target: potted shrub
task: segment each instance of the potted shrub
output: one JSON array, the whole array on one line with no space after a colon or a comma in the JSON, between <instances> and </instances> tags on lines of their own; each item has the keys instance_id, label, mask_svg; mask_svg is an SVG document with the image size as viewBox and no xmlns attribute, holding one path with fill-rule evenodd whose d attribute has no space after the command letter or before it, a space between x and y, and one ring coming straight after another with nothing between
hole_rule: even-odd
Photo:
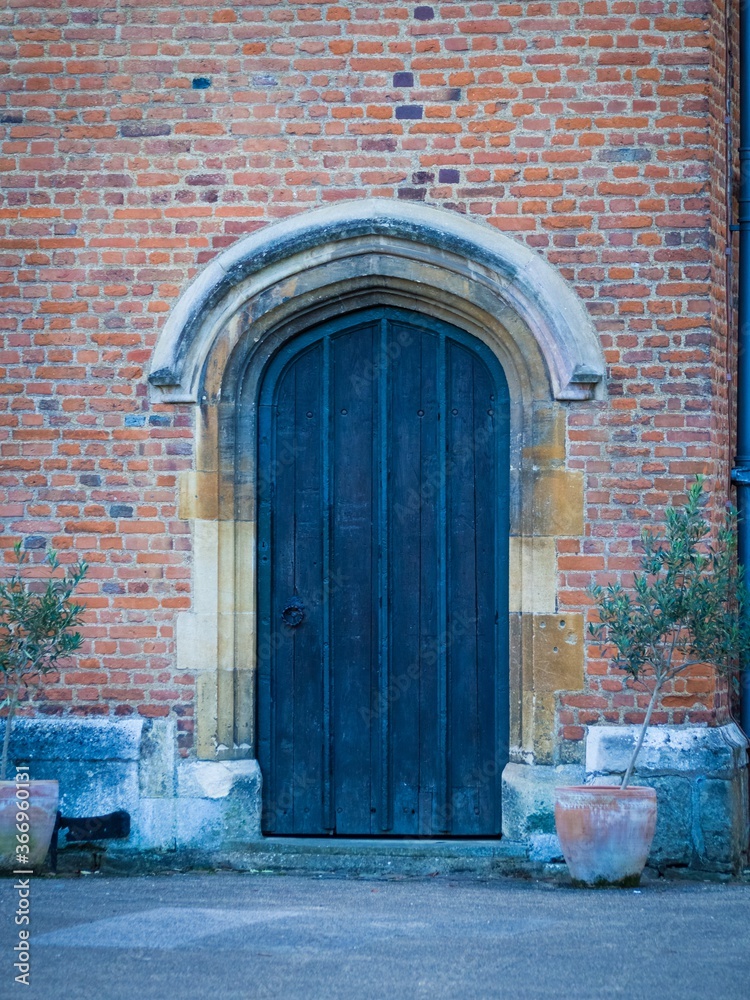
<instances>
[{"instance_id":1,"label":"potted shrub","mask_svg":"<svg viewBox=\"0 0 750 1000\"><path fill-rule=\"evenodd\" d=\"M28 781L17 774L13 780L7 780L9 748L14 718L21 699L28 690L41 687L50 673L56 670L59 662L77 650L82 642L81 635L75 630L82 621L84 607L73 600L73 593L87 572L87 564L82 560L61 576L58 572L59 564L55 551L51 551L45 559L50 571L45 581L35 580L24 573L28 558L19 541L14 547L16 565L12 576L0 582L0 691L4 696L0 706L7 709L0 762L0 868L36 867L43 862L48 849L57 813L59 793L57 780Z\"/></svg>"},{"instance_id":2,"label":"potted shrub","mask_svg":"<svg viewBox=\"0 0 750 1000\"><path fill-rule=\"evenodd\" d=\"M588 785L558 789L555 807L556 826L566 862L575 883L589 885L637 885L653 840L656 821L656 793L651 787L630 787L632 773L661 690L678 675L696 664L709 664L719 672L732 675L750 654L749 603L742 568L737 566L736 511L729 506L715 536L702 514L707 498L703 490L704 477L696 477L684 506L667 508L665 531L658 533L643 529L641 571L635 574L631 592L618 585L590 588L600 620L589 625L592 634L610 654L614 665L628 674L625 682L638 683L650 694L645 716L620 787Z\"/></svg>"}]
</instances>

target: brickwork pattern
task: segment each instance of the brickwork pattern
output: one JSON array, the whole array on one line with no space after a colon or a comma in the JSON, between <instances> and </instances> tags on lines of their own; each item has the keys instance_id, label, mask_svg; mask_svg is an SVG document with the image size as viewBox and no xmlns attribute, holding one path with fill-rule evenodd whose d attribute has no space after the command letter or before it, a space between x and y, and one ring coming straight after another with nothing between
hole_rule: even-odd
<instances>
[{"instance_id":1,"label":"brickwork pattern","mask_svg":"<svg viewBox=\"0 0 750 1000\"><path fill-rule=\"evenodd\" d=\"M173 667L174 615L190 606L190 533L176 513L177 476L192 462L192 410L148 404L145 371L164 316L200 267L243 235L280 218L338 200L372 196L420 201L484 220L537 250L573 284L597 324L610 368L609 401L569 406L569 467L586 473L586 537L559 540L559 610L585 610L591 577L610 580L634 569L634 540L698 471L726 480L728 461L725 271L725 5L707 0L551 0L547 2L390 5L237 1L223 8L199 2L156 4L11 0L0 14L0 256L3 395L0 416L3 547L23 533L30 548L50 542L64 553L83 552L93 566L87 589L91 616L86 653L45 696L43 712L178 715L183 750L190 745L195 680ZM585 690L559 698L560 731L569 744L581 739L586 722L638 720L644 704L592 655ZM679 680L658 718L712 721L723 709L709 676Z\"/></svg>"}]
</instances>

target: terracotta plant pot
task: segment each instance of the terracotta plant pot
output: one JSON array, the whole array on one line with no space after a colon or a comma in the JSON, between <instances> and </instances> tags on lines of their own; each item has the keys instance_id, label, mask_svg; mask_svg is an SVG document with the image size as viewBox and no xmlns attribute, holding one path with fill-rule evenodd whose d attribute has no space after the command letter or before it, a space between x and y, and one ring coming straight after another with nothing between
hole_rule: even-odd
<instances>
[{"instance_id":1,"label":"terracotta plant pot","mask_svg":"<svg viewBox=\"0 0 750 1000\"><path fill-rule=\"evenodd\" d=\"M555 818L557 831L565 859L574 884L586 886L638 886L649 853L655 830L657 810L656 793L651 787L629 787L623 790L616 786L574 786L557 788L556 793Z\"/></svg>"},{"instance_id":2,"label":"terracotta plant pot","mask_svg":"<svg viewBox=\"0 0 750 1000\"><path fill-rule=\"evenodd\" d=\"M18 787L15 781L0 781L0 870L11 871L21 868L39 869L45 860L50 844L59 804L59 786L57 780L33 780L19 788L28 791L28 809L18 810ZM28 816L29 855L27 864L19 864L17 852L19 831L18 823Z\"/></svg>"}]
</instances>

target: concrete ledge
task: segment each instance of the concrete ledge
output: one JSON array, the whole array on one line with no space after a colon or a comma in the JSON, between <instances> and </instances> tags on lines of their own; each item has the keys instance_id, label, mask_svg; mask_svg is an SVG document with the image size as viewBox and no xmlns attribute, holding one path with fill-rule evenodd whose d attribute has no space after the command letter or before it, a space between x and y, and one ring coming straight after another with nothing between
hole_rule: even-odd
<instances>
[{"instance_id":1,"label":"concrete ledge","mask_svg":"<svg viewBox=\"0 0 750 1000\"><path fill-rule=\"evenodd\" d=\"M19 717L15 719L11 735L9 754L11 760L99 761L106 760L137 761L140 756L140 746L144 720L136 719L114 722L110 719L83 720L66 718L60 719L30 718ZM0 729L0 739L5 729L4 723Z\"/></svg>"},{"instance_id":2,"label":"concrete ledge","mask_svg":"<svg viewBox=\"0 0 750 1000\"><path fill-rule=\"evenodd\" d=\"M512 876L531 877L561 872L560 865L547 865L531 859L525 845L504 840L451 841L390 839L378 840L351 838L264 838L242 846L242 850L216 851L183 848L159 852L137 852L113 843L99 853L75 847L60 851L59 872L64 872L100 867L102 871L117 873L149 872L206 869L227 869L250 872L333 874L352 876L405 878L444 874L471 874L479 876Z\"/></svg>"},{"instance_id":3,"label":"concrete ledge","mask_svg":"<svg viewBox=\"0 0 750 1000\"><path fill-rule=\"evenodd\" d=\"M148 752L144 755L142 746L144 729L151 730L151 724L141 719L116 722L110 719L72 719L18 718L14 723L10 742L9 757L10 763L28 762L32 779L56 779L60 785L60 811L67 816L94 816L124 809L132 814L140 799L141 771L151 760Z\"/></svg>"}]
</instances>

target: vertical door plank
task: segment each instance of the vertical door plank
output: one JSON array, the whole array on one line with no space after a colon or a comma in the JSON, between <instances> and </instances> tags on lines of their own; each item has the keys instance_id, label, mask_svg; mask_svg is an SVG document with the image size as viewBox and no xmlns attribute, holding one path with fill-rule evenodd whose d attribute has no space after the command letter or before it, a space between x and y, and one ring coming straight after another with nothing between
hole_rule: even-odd
<instances>
[{"instance_id":1,"label":"vertical door plank","mask_svg":"<svg viewBox=\"0 0 750 1000\"><path fill-rule=\"evenodd\" d=\"M259 648L259 662L268 661L270 674L271 768L264 786L264 813L268 828L279 833L294 833L294 796L293 792L295 704L294 691L294 639L291 633L282 629L279 617L278 595L294 594L296 549L294 532L296 496L296 369L291 365L280 379L277 387L271 436L272 443L269 466L263 472L261 492L268 492L273 504L269 522L270 600L266 603L267 617Z\"/></svg>"},{"instance_id":2,"label":"vertical door plank","mask_svg":"<svg viewBox=\"0 0 750 1000\"><path fill-rule=\"evenodd\" d=\"M495 808L501 789L501 772L508 759L508 741L496 719L497 698L496 689L508 659L498 659L498 637L501 627L507 631L507 612L501 625L500 616L498 578L499 568L498 559L503 543L507 549L508 528L503 539L499 538L502 490L499 483L499 463L500 407L507 411L498 398L499 390L486 366L475 356L473 360L474 376L474 429L475 475L477 495L475 530L477 614L476 636L478 709L477 786L478 834L489 835L500 834L500 810ZM504 698L507 704L507 686Z\"/></svg>"},{"instance_id":3,"label":"vertical door plank","mask_svg":"<svg viewBox=\"0 0 750 1000\"><path fill-rule=\"evenodd\" d=\"M444 328L440 336L440 346L437 369L437 460L436 465L437 513L437 576L435 584L437 637L436 662L436 791L433 801L435 832L446 833L451 830L452 807L450 789L450 756L448 702L449 679L447 651L449 599L447 584L448 564L448 520L450 513L448 506L448 421L447 408L448 400L446 339Z\"/></svg>"},{"instance_id":4,"label":"vertical door plank","mask_svg":"<svg viewBox=\"0 0 750 1000\"><path fill-rule=\"evenodd\" d=\"M272 560L272 527L274 512L276 449L278 431L277 410L270 388L268 386L259 407L259 438L257 483L258 505L258 618L259 628L257 648L258 692L258 758L263 778L262 792L263 800L261 823L263 832L292 831L291 799L286 810L280 805L277 784L281 768L277 753L276 694L275 657L271 640L272 590L274 576ZM289 753L291 758L291 738L289 739ZM286 495L293 498L293 490Z\"/></svg>"},{"instance_id":5,"label":"vertical door plank","mask_svg":"<svg viewBox=\"0 0 750 1000\"><path fill-rule=\"evenodd\" d=\"M375 436L373 364L380 324L371 322L332 338L332 371L333 473L331 487L332 512L331 605L333 686L334 797L336 833L364 834L371 833L373 764L371 745L371 729L378 726L374 687L376 652L375 603L377 554L373 550L373 525L376 485L373 474L373 441Z\"/></svg>"},{"instance_id":6,"label":"vertical door plank","mask_svg":"<svg viewBox=\"0 0 750 1000\"><path fill-rule=\"evenodd\" d=\"M374 523L377 558L377 593L375 602L377 619L377 679L379 711L376 729L379 736L379 751L377 761L380 795L376 805L380 832L392 831L393 821L392 778L391 711L390 687L391 675L390 616L390 572L391 558L390 521L390 441L389 428L391 417L390 379L388 347L388 325L385 314L381 314L374 370L375 374L377 425L375 454L377 491Z\"/></svg>"},{"instance_id":7,"label":"vertical door plank","mask_svg":"<svg viewBox=\"0 0 750 1000\"><path fill-rule=\"evenodd\" d=\"M447 456L448 460L447 489L447 586L448 602L447 637L449 725L448 756L452 832L477 834L478 806L476 800L479 735L478 701L477 618L476 525L477 489L474 416L474 367L472 353L452 340L447 340Z\"/></svg>"},{"instance_id":8,"label":"vertical door plank","mask_svg":"<svg viewBox=\"0 0 750 1000\"><path fill-rule=\"evenodd\" d=\"M442 699L438 692L438 665L441 658L442 640L439 623L439 608L445 607L444 578L440 568L439 513L442 476L440 446L440 422L443 416L444 404L439 398L438 387L445 383L438 370L445 360L439 332L432 336L423 336L421 346L421 408L425 414L420 419L420 450L420 572L418 585L420 598L419 639L419 776L420 797L418 834L423 835L439 835L445 828L445 809L444 794L440 792L440 782L445 780L444 769L438 762L438 749L440 744L438 712Z\"/></svg>"},{"instance_id":9,"label":"vertical door plank","mask_svg":"<svg viewBox=\"0 0 750 1000\"><path fill-rule=\"evenodd\" d=\"M423 475L422 434L425 420L435 419L435 414L426 415L422 395L422 353L436 339L399 319L389 321L388 364L391 408L390 441L391 461L389 483L391 552L390 569L390 591L393 596L390 614L391 674L388 696L390 707L393 834L417 836L420 828L420 729L421 717L420 674L422 570L422 495ZM429 585L434 588L434 575Z\"/></svg>"},{"instance_id":10,"label":"vertical door plank","mask_svg":"<svg viewBox=\"0 0 750 1000\"><path fill-rule=\"evenodd\" d=\"M479 527L481 537L489 539L490 531L494 526L494 544L480 547L480 579L494 578L495 606L494 623L490 609L480 599L480 647L494 663L494 733L491 737L494 754L494 784L488 783L493 801L486 807L492 818L491 834L500 835L502 827L502 772L510 757L509 717L510 711L509 628L508 596L509 582L510 504L510 402L508 384L498 364L495 377L491 379L491 413L492 437L487 433L484 462L490 462L489 452L493 450L495 467L494 486L495 511L483 507L483 514L489 523L487 528ZM488 584L486 594L491 594Z\"/></svg>"},{"instance_id":11,"label":"vertical door plank","mask_svg":"<svg viewBox=\"0 0 750 1000\"><path fill-rule=\"evenodd\" d=\"M314 833L325 827L322 806L325 750L323 742L323 565L324 519L322 482L324 473L322 440L326 431L323 418L323 344L317 343L296 359L295 437L294 586L292 594L276 590L278 604L277 621L281 621L282 611L290 599L297 596L304 605L304 618L298 626L279 625L284 638L293 643L294 667L293 690L295 723L294 728L294 768L291 776L294 807L294 827L296 833Z\"/></svg>"}]
</instances>

